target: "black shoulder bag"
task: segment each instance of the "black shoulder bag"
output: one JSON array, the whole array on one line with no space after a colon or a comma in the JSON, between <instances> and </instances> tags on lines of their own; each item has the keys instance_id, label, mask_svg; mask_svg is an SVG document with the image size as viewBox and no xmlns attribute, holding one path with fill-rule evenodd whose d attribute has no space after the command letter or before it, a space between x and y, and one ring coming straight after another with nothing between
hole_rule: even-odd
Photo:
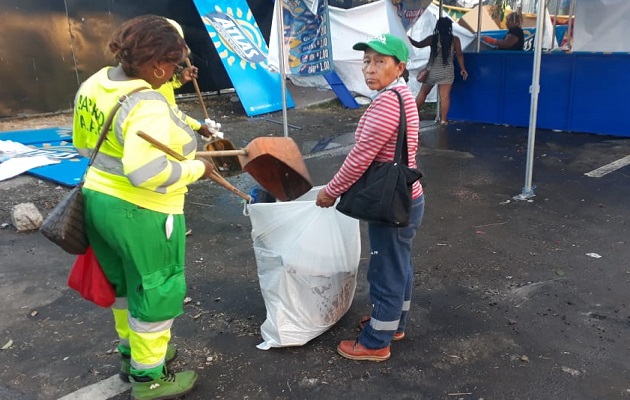
<instances>
[{"instance_id":1,"label":"black shoulder bag","mask_svg":"<svg viewBox=\"0 0 630 400\"><path fill-rule=\"evenodd\" d=\"M421 178L422 174L419 170L408 167L407 133L406 115L402 96L396 90L388 89L397 94L400 105L400 119L394 160L390 162L373 162L359 179L342 195L336 207L338 211L353 218L359 219L367 222L384 224L399 227L408 226L411 209L412 197L412 184Z\"/></svg>"}]
</instances>

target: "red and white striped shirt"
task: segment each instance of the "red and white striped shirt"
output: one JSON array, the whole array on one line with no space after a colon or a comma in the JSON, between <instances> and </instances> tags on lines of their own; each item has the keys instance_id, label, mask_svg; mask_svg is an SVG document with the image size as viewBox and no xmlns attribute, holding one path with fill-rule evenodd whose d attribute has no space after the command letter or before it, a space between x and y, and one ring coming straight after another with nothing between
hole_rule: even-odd
<instances>
[{"instance_id":1,"label":"red and white striped shirt","mask_svg":"<svg viewBox=\"0 0 630 400\"><path fill-rule=\"evenodd\" d=\"M373 161L384 162L390 162L394 159L400 116L400 107L398 95L386 89L375 98L360 119L355 134L355 145L346 158L339 170L325 188L326 193L330 196L336 198L348 190L368 168ZM399 92L403 98L407 122L407 133L408 167L417 168L415 156L418 148L419 136L419 117L414 97L408 88L403 85L395 85L390 88ZM423 191L421 184L417 180L412 186L412 198L415 199L422 195Z\"/></svg>"}]
</instances>

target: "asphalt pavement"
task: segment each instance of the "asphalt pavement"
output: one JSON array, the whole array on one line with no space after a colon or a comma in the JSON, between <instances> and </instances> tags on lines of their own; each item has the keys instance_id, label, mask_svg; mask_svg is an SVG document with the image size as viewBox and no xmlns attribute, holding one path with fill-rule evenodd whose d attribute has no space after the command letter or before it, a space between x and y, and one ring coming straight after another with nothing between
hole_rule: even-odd
<instances>
[{"instance_id":1,"label":"asphalt pavement","mask_svg":"<svg viewBox=\"0 0 630 400\"><path fill-rule=\"evenodd\" d=\"M357 320L369 311L368 289L365 277L368 253L364 224L362 254L353 305L335 326L303 346L264 351L256 349L265 315L251 244L249 221L233 194L208 183L191 185L186 211L188 224L193 233L188 239L187 271L190 297L185 315L175 321L172 340L180 350L174 369L194 368L200 375L199 386L185 399L473 399L477 400L530 399L630 399L630 312L627 293L630 279L630 254L627 205L630 169L621 161L630 154L630 139L576 133L537 131L533 168L534 198L515 201L525 185L528 130L522 128L453 122L443 128L422 120L422 148L418 156L427 200L425 219L414 244L415 291L406 338L392 345L392 359L382 363L346 361L334 351L339 340L355 337ZM109 311L88 304L64 285L73 258L61 252L38 233L17 233L9 226L0 231L0 399L127 399L128 387L117 379L116 339ZM324 184L338 168L351 144L352 131L328 137L305 129L292 133L303 150L314 185ZM34 178L24 177L0 184L0 195L7 196L17 188L39 187ZM228 179L244 189L252 182L237 176Z\"/></svg>"}]
</instances>

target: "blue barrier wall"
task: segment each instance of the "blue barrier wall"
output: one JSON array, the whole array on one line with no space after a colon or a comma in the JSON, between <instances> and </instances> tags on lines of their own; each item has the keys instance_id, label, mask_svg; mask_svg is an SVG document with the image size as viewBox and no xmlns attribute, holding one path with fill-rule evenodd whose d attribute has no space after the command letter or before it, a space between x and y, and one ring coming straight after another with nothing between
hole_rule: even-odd
<instances>
[{"instance_id":1,"label":"blue barrier wall","mask_svg":"<svg viewBox=\"0 0 630 400\"><path fill-rule=\"evenodd\" d=\"M537 127L549 129L620 136L630 136L630 118L627 114L630 95L630 54L574 53L549 53L542 55L537 121ZM475 53L465 53L465 64L470 77L464 82L456 70L456 79L451 94L451 106L448 119L465 121L525 126L529 125L530 106L531 98L529 90L532 81L533 61L533 52L495 51Z\"/></svg>"}]
</instances>

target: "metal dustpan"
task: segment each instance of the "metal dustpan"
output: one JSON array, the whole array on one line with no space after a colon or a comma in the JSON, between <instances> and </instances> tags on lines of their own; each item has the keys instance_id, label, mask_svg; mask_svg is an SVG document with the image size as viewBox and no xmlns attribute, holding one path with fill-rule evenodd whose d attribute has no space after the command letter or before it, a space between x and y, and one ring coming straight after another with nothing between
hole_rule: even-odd
<instances>
[{"instance_id":1,"label":"metal dustpan","mask_svg":"<svg viewBox=\"0 0 630 400\"><path fill-rule=\"evenodd\" d=\"M293 200L308 192L312 187L311 179L307 169L302 155L293 139L286 137L261 137L253 139L243 150L203 151L197 152L198 156L211 157L238 156L241 168L252 176L256 182L272 195L281 201Z\"/></svg>"}]
</instances>

